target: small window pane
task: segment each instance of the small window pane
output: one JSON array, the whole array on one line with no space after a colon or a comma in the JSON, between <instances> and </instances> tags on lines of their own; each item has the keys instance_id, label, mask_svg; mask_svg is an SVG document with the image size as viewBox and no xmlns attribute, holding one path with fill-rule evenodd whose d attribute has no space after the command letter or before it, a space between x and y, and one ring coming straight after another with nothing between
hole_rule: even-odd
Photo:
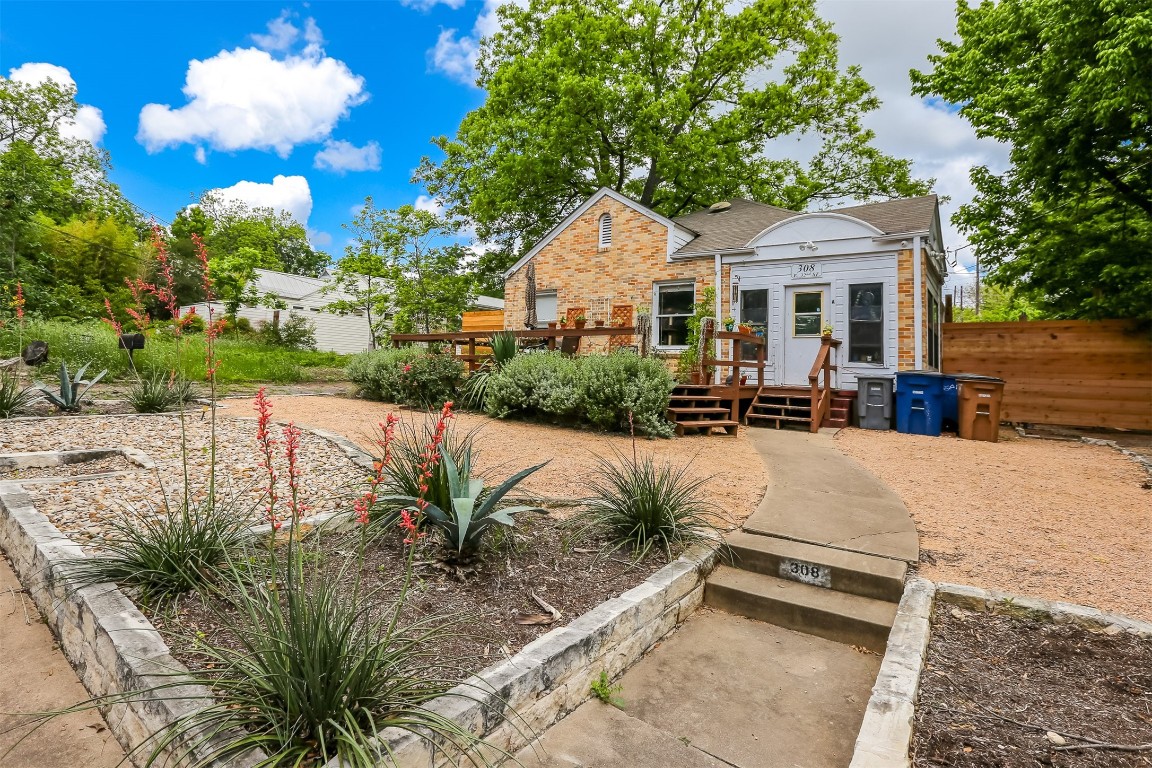
<instances>
[{"instance_id":1,"label":"small window pane","mask_svg":"<svg viewBox=\"0 0 1152 768\"><path fill-rule=\"evenodd\" d=\"M849 286L849 361L877 364L882 364L884 360L883 283L873 283Z\"/></svg>"},{"instance_id":2,"label":"small window pane","mask_svg":"<svg viewBox=\"0 0 1152 768\"><path fill-rule=\"evenodd\" d=\"M821 315L817 314L794 314L794 336L819 336L821 332Z\"/></svg>"},{"instance_id":3,"label":"small window pane","mask_svg":"<svg viewBox=\"0 0 1152 768\"><path fill-rule=\"evenodd\" d=\"M657 334L658 344L662 346L683 346L687 344L687 316L676 316L672 317L657 317Z\"/></svg>"},{"instance_id":4,"label":"small window pane","mask_svg":"<svg viewBox=\"0 0 1152 768\"><path fill-rule=\"evenodd\" d=\"M659 301L658 314L664 315L669 314L692 314L692 306L694 302L694 286L669 286L659 288Z\"/></svg>"},{"instance_id":5,"label":"small window pane","mask_svg":"<svg viewBox=\"0 0 1152 768\"><path fill-rule=\"evenodd\" d=\"M768 293L767 289L741 291L740 316L741 322L755 324L766 325L768 318Z\"/></svg>"},{"instance_id":6,"label":"small window pane","mask_svg":"<svg viewBox=\"0 0 1152 768\"><path fill-rule=\"evenodd\" d=\"M821 313L822 293L819 292L794 293L795 309L795 313Z\"/></svg>"}]
</instances>

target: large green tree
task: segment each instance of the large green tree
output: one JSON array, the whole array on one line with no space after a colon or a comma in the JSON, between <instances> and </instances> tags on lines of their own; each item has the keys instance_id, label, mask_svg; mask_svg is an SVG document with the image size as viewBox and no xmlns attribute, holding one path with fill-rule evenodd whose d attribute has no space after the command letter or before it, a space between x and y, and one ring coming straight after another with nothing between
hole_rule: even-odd
<instances>
[{"instance_id":1,"label":"large green tree","mask_svg":"<svg viewBox=\"0 0 1152 768\"><path fill-rule=\"evenodd\" d=\"M336 264L335 284L351 298L333 302L328 308L338 311L366 311L373 330L373 344L383 328L402 333L418 332L425 333L458 329L461 317L473 295L473 281L467 270L466 249L453 241L458 234L458 226L432 213L406 205L393 210L375 208L370 196L348 229L354 233L355 241L347 247L346 257Z\"/></svg>"},{"instance_id":2,"label":"large green tree","mask_svg":"<svg viewBox=\"0 0 1152 768\"><path fill-rule=\"evenodd\" d=\"M250 206L240 201L221 198L217 193L209 192L202 195L198 204L211 224L206 233L206 243L212 256L232 254L243 248L250 248L260 253L263 262L279 264L275 268L293 274L317 277L329 264L329 255L310 246L304 226L295 220L290 213L266 207Z\"/></svg>"},{"instance_id":3,"label":"large green tree","mask_svg":"<svg viewBox=\"0 0 1152 768\"><path fill-rule=\"evenodd\" d=\"M479 239L498 247L481 259L481 271L498 272L601 185L620 191L670 217L724 198L742 196L797 209L829 199L925 194L931 183L912 179L909 162L885 155L870 145L873 135L860 120L879 103L856 67L839 68L836 36L816 12L814 0L751 0L737 5L718 0L533 0L524 8L509 3L500 7L501 30L481 43L477 84L488 92L486 102L464 118L454 139L440 137L433 141L444 153L440 163L425 158L415 176L454 216L474 224ZM818 136L816 155L806 163L784 156L784 142L805 134Z\"/></svg>"},{"instance_id":4,"label":"large green tree","mask_svg":"<svg viewBox=\"0 0 1152 768\"><path fill-rule=\"evenodd\" d=\"M940 40L942 54L932 57L932 72L913 72L914 93L942 98L955 105L980 135L1010 144L1010 168L1000 175L981 165L971 172L976 194L972 202L962 207L954 219L990 270L989 279L1005 286L1015 286L1038 298L1044 310L1060 317L1134 317L1152 321L1152 65L1152 5L1143 0L1002 0L973 7L957 2L959 44Z\"/></svg>"}]
</instances>

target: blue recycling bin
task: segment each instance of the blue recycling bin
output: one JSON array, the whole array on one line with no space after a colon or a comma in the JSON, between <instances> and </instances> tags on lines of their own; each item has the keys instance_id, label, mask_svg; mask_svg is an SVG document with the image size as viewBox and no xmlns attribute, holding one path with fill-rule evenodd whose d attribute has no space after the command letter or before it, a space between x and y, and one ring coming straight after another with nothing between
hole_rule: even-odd
<instances>
[{"instance_id":1,"label":"blue recycling bin","mask_svg":"<svg viewBox=\"0 0 1152 768\"><path fill-rule=\"evenodd\" d=\"M944 375L942 385L942 422L941 427L943 431L957 432L959 422L958 415L959 411L958 384L957 377Z\"/></svg>"},{"instance_id":2,"label":"blue recycling bin","mask_svg":"<svg viewBox=\"0 0 1152 768\"><path fill-rule=\"evenodd\" d=\"M941 435L945 409L945 384L950 380L955 387L955 380L936 372L918 371L896 373L896 411L897 431L901 433L937 436ZM955 389L952 394L955 399Z\"/></svg>"}]
</instances>

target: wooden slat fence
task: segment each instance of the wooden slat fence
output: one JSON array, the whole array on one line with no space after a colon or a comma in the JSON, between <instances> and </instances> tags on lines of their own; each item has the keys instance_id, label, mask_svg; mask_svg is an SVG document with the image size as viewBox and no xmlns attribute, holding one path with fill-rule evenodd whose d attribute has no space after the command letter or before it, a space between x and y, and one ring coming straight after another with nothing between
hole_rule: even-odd
<instances>
[{"instance_id":1,"label":"wooden slat fence","mask_svg":"<svg viewBox=\"0 0 1152 768\"><path fill-rule=\"evenodd\" d=\"M1006 381L1001 417L1004 421L1075 426L1152 430L1152 335L1147 331L1137 331L1129 321L1035 321L998 323L944 323L942 339L942 368L945 373L974 373L999 377Z\"/></svg>"},{"instance_id":2,"label":"wooden slat fence","mask_svg":"<svg viewBox=\"0 0 1152 768\"><path fill-rule=\"evenodd\" d=\"M462 316L462 332L501 330L504 326L504 315L503 310L493 310L489 311L472 311L464 312Z\"/></svg>"}]
</instances>

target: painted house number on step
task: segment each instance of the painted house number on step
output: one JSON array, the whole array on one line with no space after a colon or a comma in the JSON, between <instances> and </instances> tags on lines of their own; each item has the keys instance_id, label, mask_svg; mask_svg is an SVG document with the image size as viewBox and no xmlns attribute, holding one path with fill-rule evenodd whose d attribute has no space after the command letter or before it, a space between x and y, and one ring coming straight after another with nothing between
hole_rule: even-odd
<instances>
[{"instance_id":1,"label":"painted house number on step","mask_svg":"<svg viewBox=\"0 0 1152 768\"><path fill-rule=\"evenodd\" d=\"M831 588L831 576L829 567L801 561L783 559L780 564L779 571L780 577L816 586L827 588Z\"/></svg>"}]
</instances>

